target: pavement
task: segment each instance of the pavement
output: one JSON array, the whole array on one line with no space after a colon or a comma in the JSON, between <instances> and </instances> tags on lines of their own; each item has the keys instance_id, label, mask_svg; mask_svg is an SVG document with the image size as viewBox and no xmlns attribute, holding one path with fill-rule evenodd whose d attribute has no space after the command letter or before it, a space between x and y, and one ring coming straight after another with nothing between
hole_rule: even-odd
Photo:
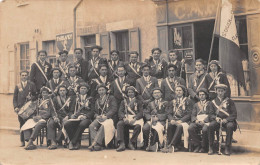
<instances>
[{"instance_id":1,"label":"pavement","mask_svg":"<svg viewBox=\"0 0 260 165\"><path fill-rule=\"evenodd\" d=\"M208 157L208 154L180 153L168 154L156 153L156 155L142 151L130 151L119 153L114 150L107 150L100 152L91 152L87 150L87 139L82 141L83 148L79 151L67 152L67 149L61 148L53 155L54 152L46 149L46 146L38 147L42 156L39 156L38 151L27 151L25 152L23 148L19 148L19 125L16 112L14 113L12 105L12 95L6 95L0 94L0 164L29 164L25 161L33 160L32 162L36 161L34 157L38 158L40 163L47 164L71 164L65 160L72 160L73 157L79 154L83 155L79 159L75 160L77 164L81 164L89 159L92 160L89 164L101 164L105 162L120 164L130 164L139 162L150 162L150 164L168 164L173 160L181 164L190 164L194 159L194 164L208 164L206 163L214 164L222 162L225 164L228 162L233 164L232 160L236 159L236 164L260 164L260 131L255 131L241 128L241 134L238 129L234 134L234 139L238 141L238 143L233 143L232 149L233 153L231 157L221 156L216 155ZM52 158L54 155L58 157L57 162L52 162ZM14 154L18 156L13 159L9 159ZM165 157L166 159L161 160L161 157ZM217 158L219 162L215 162ZM187 156L190 159L186 159Z\"/></svg>"}]
</instances>

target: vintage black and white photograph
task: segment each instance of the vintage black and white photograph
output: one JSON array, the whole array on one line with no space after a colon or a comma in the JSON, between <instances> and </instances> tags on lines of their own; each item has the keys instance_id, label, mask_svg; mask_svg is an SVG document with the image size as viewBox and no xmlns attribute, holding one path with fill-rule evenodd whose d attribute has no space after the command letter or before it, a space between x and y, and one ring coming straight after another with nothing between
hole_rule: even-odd
<instances>
[{"instance_id":1,"label":"vintage black and white photograph","mask_svg":"<svg viewBox=\"0 0 260 165\"><path fill-rule=\"evenodd\" d=\"M74 164L103 165L138 165L208 164L260 165L260 0L0 0L0 165L69 165Z\"/></svg>"}]
</instances>

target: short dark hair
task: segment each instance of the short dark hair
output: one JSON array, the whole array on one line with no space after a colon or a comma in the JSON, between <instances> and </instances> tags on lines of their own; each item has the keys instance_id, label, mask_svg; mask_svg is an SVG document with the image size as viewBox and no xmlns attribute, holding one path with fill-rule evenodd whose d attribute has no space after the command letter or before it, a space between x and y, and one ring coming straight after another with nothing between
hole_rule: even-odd
<instances>
[{"instance_id":1,"label":"short dark hair","mask_svg":"<svg viewBox=\"0 0 260 165\"><path fill-rule=\"evenodd\" d=\"M29 72L26 70L22 70L21 72L20 70L20 75L23 73L27 73L25 74L29 75Z\"/></svg>"},{"instance_id":2,"label":"short dark hair","mask_svg":"<svg viewBox=\"0 0 260 165\"><path fill-rule=\"evenodd\" d=\"M68 51L66 50L62 50L64 51L60 51L58 54L60 55L64 54L68 55Z\"/></svg>"},{"instance_id":3,"label":"short dark hair","mask_svg":"<svg viewBox=\"0 0 260 165\"><path fill-rule=\"evenodd\" d=\"M167 68L167 70L171 68L174 68L175 72L177 70L177 66L173 64L169 64Z\"/></svg>"},{"instance_id":4,"label":"short dark hair","mask_svg":"<svg viewBox=\"0 0 260 165\"><path fill-rule=\"evenodd\" d=\"M78 68L76 66L72 64L73 65L69 65L68 70L68 71L72 68L76 68L74 69Z\"/></svg>"},{"instance_id":5,"label":"short dark hair","mask_svg":"<svg viewBox=\"0 0 260 165\"><path fill-rule=\"evenodd\" d=\"M83 49L79 48L75 48L74 51L75 53L78 49L83 55Z\"/></svg>"},{"instance_id":6,"label":"short dark hair","mask_svg":"<svg viewBox=\"0 0 260 165\"><path fill-rule=\"evenodd\" d=\"M117 50L113 50L109 53L112 55L112 53L117 53L119 56L119 51Z\"/></svg>"},{"instance_id":7,"label":"short dark hair","mask_svg":"<svg viewBox=\"0 0 260 165\"><path fill-rule=\"evenodd\" d=\"M161 54L162 50L161 49L157 47L158 48L153 48L151 51L153 55L154 51L158 50Z\"/></svg>"},{"instance_id":8,"label":"short dark hair","mask_svg":"<svg viewBox=\"0 0 260 165\"><path fill-rule=\"evenodd\" d=\"M196 60L195 63L196 64L198 62L200 62L204 65L206 65L206 62L202 59L200 58Z\"/></svg>"},{"instance_id":9,"label":"short dark hair","mask_svg":"<svg viewBox=\"0 0 260 165\"><path fill-rule=\"evenodd\" d=\"M130 53L129 51L129 56L132 54L137 54L135 55L139 56L139 53L136 51L131 51Z\"/></svg>"},{"instance_id":10,"label":"short dark hair","mask_svg":"<svg viewBox=\"0 0 260 165\"><path fill-rule=\"evenodd\" d=\"M108 66L105 64L101 64L98 66L98 70L100 70L102 67L106 67L108 70Z\"/></svg>"},{"instance_id":11,"label":"short dark hair","mask_svg":"<svg viewBox=\"0 0 260 165\"><path fill-rule=\"evenodd\" d=\"M151 67L148 63L144 63L141 67L141 69L142 71L144 67L149 67L147 68L151 69Z\"/></svg>"},{"instance_id":12,"label":"short dark hair","mask_svg":"<svg viewBox=\"0 0 260 165\"><path fill-rule=\"evenodd\" d=\"M98 49L100 52L103 48L102 47L98 45L95 45L91 47L91 51L93 51L93 49Z\"/></svg>"},{"instance_id":13,"label":"short dark hair","mask_svg":"<svg viewBox=\"0 0 260 165\"><path fill-rule=\"evenodd\" d=\"M40 53L45 53L46 57L47 56L47 52L44 50L39 50L41 51L37 51L39 52L37 53L39 57Z\"/></svg>"},{"instance_id":14,"label":"short dark hair","mask_svg":"<svg viewBox=\"0 0 260 165\"><path fill-rule=\"evenodd\" d=\"M177 51L172 49L170 50L169 50L168 54L173 53L175 53L177 56Z\"/></svg>"}]
</instances>

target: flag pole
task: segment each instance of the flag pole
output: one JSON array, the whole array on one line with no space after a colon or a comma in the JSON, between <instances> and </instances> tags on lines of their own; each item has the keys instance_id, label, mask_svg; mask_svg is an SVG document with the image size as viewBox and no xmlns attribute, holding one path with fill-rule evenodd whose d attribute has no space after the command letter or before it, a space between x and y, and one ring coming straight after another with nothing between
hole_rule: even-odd
<instances>
[{"instance_id":1,"label":"flag pole","mask_svg":"<svg viewBox=\"0 0 260 165\"><path fill-rule=\"evenodd\" d=\"M210 48L209 59L208 57L207 71L208 73L209 68L209 64L211 60L213 47L214 41L214 39L215 35L214 35L216 28L216 21L218 20L220 9L219 11L220 6L220 2L223 0L219 0L218 3L216 15L215 19L213 32L212 35L212 39Z\"/></svg>"}]
</instances>

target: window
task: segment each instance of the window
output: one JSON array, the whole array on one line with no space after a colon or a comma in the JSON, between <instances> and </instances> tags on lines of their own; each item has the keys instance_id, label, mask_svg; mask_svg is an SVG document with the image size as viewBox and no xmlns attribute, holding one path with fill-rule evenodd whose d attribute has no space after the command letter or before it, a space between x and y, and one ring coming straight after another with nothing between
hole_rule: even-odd
<instances>
[{"instance_id":1,"label":"window","mask_svg":"<svg viewBox=\"0 0 260 165\"><path fill-rule=\"evenodd\" d=\"M56 47L55 40L51 40L49 41L43 41L43 50L47 50L46 51L48 55L48 60L49 62L52 66L53 67L55 66L57 58L56 60Z\"/></svg>"},{"instance_id":2,"label":"window","mask_svg":"<svg viewBox=\"0 0 260 165\"><path fill-rule=\"evenodd\" d=\"M116 41L116 48L119 52L119 56L120 60L125 61L129 61L129 55L128 57L129 51L129 36L128 31L123 31L121 32L117 32L115 33Z\"/></svg>"},{"instance_id":3,"label":"window","mask_svg":"<svg viewBox=\"0 0 260 165\"><path fill-rule=\"evenodd\" d=\"M95 35L91 35L89 36L84 36L83 39L85 51L85 58L86 60L90 59L91 55L91 47L94 45L96 45L96 37Z\"/></svg>"},{"instance_id":4,"label":"window","mask_svg":"<svg viewBox=\"0 0 260 165\"><path fill-rule=\"evenodd\" d=\"M30 61L29 48L29 44L21 44L20 47L20 71L25 70L29 71L30 69Z\"/></svg>"}]
</instances>

